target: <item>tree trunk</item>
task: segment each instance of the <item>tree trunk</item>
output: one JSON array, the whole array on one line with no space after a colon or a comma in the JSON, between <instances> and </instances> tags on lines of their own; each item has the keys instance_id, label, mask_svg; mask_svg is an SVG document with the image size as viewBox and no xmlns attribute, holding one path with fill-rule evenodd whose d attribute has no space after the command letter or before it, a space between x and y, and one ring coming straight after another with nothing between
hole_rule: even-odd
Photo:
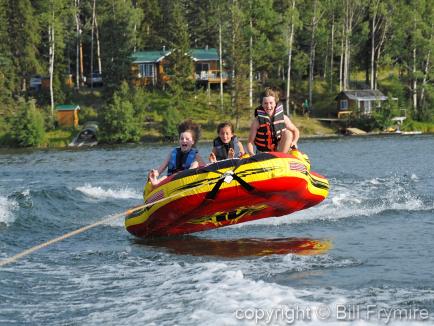
<instances>
[{"instance_id":1,"label":"tree trunk","mask_svg":"<svg viewBox=\"0 0 434 326\"><path fill-rule=\"evenodd\" d=\"M220 108L222 113L224 110L224 103L223 84L223 72L222 53L222 24L220 20L219 27L219 59L220 79Z\"/></svg>"},{"instance_id":2,"label":"tree trunk","mask_svg":"<svg viewBox=\"0 0 434 326\"><path fill-rule=\"evenodd\" d=\"M92 79L93 73L94 53L94 40L95 20L95 14L96 0L93 0L92 20L91 31L91 49L90 68L90 75L91 79L90 81L91 89L93 89L93 77Z\"/></svg>"},{"instance_id":3,"label":"tree trunk","mask_svg":"<svg viewBox=\"0 0 434 326\"><path fill-rule=\"evenodd\" d=\"M295 0L292 0L291 26L288 44L288 66L287 73L286 104L286 110L288 117L290 113L290 91L291 79L292 57L293 44L294 32L294 18L295 4Z\"/></svg>"},{"instance_id":4,"label":"tree trunk","mask_svg":"<svg viewBox=\"0 0 434 326\"><path fill-rule=\"evenodd\" d=\"M81 0L75 0L75 5L76 11L75 15L76 27L76 89L80 89L80 70L81 72L80 65L81 64L80 57L80 47L81 41L80 43L81 33L79 17L79 1Z\"/></svg>"},{"instance_id":5,"label":"tree trunk","mask_svg":"<svg viewBox=\"0 0 434 326\"><path fill-rule=\"evenodd\" d=\"M344 43L344 57L343 78L343 89L344 91L348 90L348 86L349 82L348 83L349 77L348 78L349 70L349 52L350 54L349 47L349 26L348 11L348 7L347 8L347 13L345 26ZM348 3L347 2L347 7L348 5Z\"/></svg>"},{"instance_id":6,"label":"tree trunk","mask_svg":"<svg viewBox=\"0 0 434 326\"><path fill-rule=\"evenodd\" d=\"M382 34L379 42L377 43L376 56L374 67L375 82L374 83L374 89L378 89L378 71L377 66L378 68L378 63L380 60L381 55L383 46L385 41L387 32L389 25L386 19L383 22L384 25L382 29Z\"/></svg>"},{"instance_id":7,"label":"tree trunk","mask_svg":"<svg viewBox=\"0 0 434 326\"><path fill-rule=\"evenodd\" d=\"M323 80L326 80L327 78L328 61L328 56L329 54L326 50L325 59L324 57L323 74ZM326 49L328 48L329 44L329 37L327 34L327 40Z\"/></svg>"},{"instance_id":8,"label":"tree trunk","mask_svg":"<svg viewBox=\"0 0 434 326\"><path fill-rule=\"evenodd\" d=\"M417 98L417 82L416 73L417 69L416 64L416 56L417 52L415 46L413 49L413 66L412 70L413 74L412 79L412 95L413 109L416 116L417 114L418 108L417 103L418 105Z\"/></svg>"},{"instance_id":9,"label":"tree trunk","mask_svg":"<svg viewBox=\"0 0 434 326\"><path fill-rule=\"evenodd\" d=\"M371 29L371 51L370 78L370 88L373 89L374 89L375 74L374 74L375 54L375 34L376 22L375 24L376 18L376 13L374 13L374 17L372 18Z\"/></svg>"},{"instance_id":10,"label":"tree trunk","mask_svg":"<svg viewBox=\"0 0 434 326\"><path fill-rule=\"evenodd\" d=\"M314 3L314 10L312 20L312 28L310 45L309 64L309 79L308 83L309 101L308 105L309 111L311 111L312 105L313 82L314 69L315 59L315 46L316 48L315 36L317 21L317 7L318 3L317 0L315 0Z\"/></svg>"},{"instance_id":11,"label":"tree trunk","mask_svg":"<svg viewBox=\"0 0 434 326\"><path fill-rule=\"evenodd\" d=\"M133 52L136 52L137 46L137 24L135 21L133 29L134 37L134 41ZM135 0L132 1L132 5L136 10L137 8L137 4Z\"/></svg>"},{"instance_id":12,"label":"tree trunk","mask_svg":"<svg viewBox=\"0 0 434 326\"><path fill-rule=\"evenodd\" d=\"M81 35L82 31L80 31L79 50L80 48L80 80L83 86L84 82L84 77L83 56L83 44L81 40Z\"/></svg>"},{"instance_id":13,"label":"tree trunk","mask_svg":"<svg viewBox=\"0 0 434 326\"><path fill-rule=\"evenodd\" d=\"M350 38L352 31L354 8L350 8L351 5L349 0L346 0L345 7L345 30L344 37L345 35L344 52L343 86L343 90L348 90L349 88L350 61L350 57L351 49L350 51L351 43Z\"/></svg>"},{"instance_id":14,"label":"tree trunk","mask_svg":"<svg viewBox=\"0 0 434 326\"><path fill-rule=\"evenodd\" d=\"M236 45L235 47L236 33L236 26L237 22L235 18L235 14L236 13L232 12L232 40L231 48L232 52L232 65L231 69L232 71L231 92L231 104L232 114L235 110L236 102L236 77L237 79L236 72L235 53ZM236 4L236 0L231 1L233 8ZM236 9L232 8L232 11Z\"/></svg>"},{"instance_id":15,"label":"tree trunk","mask_svg":"<svg viewBox=\"0 0 434 326\"><path fill-rule=\"evenodd\" d=\"M428 51L425 63L424 75L421 87L420 104L420 105L423 109L425 106L425 90L427 82L429 72L430 68L430 63L431 49L428 50L430 51ZM429 44L432 44L433 36L432 32L429 40ZM432 25L431 28L432 30Z\"/></svg>"},{"instance_id":16,"label":"tree trunk","mask_svg":"<svg viewBox=\"0 0 434 326\"><path fill-rule=\"evenodd\" d=\"M334 53L334 31L335 27L334 16L334 12L332 16L331 36L330 57L330 93L333 89L333 79Z\"/></svg>"},{"instance_id":17,"label":"tree trunk","mask_svg":"<svg viewBox=\"0 0 434 326\"><path fill-rule=\"evenodd\" d=\"M370 87L371 89L375 89L376 84L376 80L375 69L376 63L375 48L376 50L375 41L375 37L378 26L377 19L378 8L379 4L379 0L377 0L375 4L375 6L371 24L371 47L370 78Z\"/></svg>"},{"instance_id":18,"label":"tree trunk","mask_svg":"<svg viewBox=\"0 0 434 326\"><path fill-rule=\"evenodd\" d=\"M344 53L344 43L345 35L344 37L345 31L345 26L343 23L342 27L342 31L341 46L340 62L339 73L339 91L341 92L343 89L343 71Z\"/></svg>"},{"instance_id":19,"label":"tree trunk","mask_svg":"<svg viewBox=\"0 0 434 326\"><path fill-rule=\"evenodd\" d=\"M253 23L251 18L250 20L250 29L249 48L249 107L252 108L253 106L253 35L252 37Z\"/></svg>"},{"instance_id":20,"label":"tree trunk","mask_svg":"<svg viewBox=\"0 0 434 326\"><path fill-rule=\"evenodd\" d=\"M97 54L98 72L100 74L102 74L101 54L100 47L99 32L97 18L96 11L95 14L95 18L94 16L95 26L95 31L97 50Z\"/></svg>"},{"instance_id":21,"label":"tree trunk","mask_svg":"<svg viewBox=\"0 0 434 326\"><path fill-rule=\"evenodd\" d=\"M54 10L53 8L52 15L51 24L49 24L49 32L48 30L49 38L49 81L50 95L51 113L51 117L55 116L54 115L54 102L53 81L54 70L55 48L55 30L54 26L55 20L54 14Z\"/></svg>"}]
</instances>

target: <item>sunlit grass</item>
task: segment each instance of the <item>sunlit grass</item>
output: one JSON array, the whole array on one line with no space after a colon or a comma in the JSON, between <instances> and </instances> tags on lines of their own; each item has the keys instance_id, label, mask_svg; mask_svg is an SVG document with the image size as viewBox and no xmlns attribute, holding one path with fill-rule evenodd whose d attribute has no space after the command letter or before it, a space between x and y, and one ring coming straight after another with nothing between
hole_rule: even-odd
<instances>
[{"instance_id":1,"label":"sunlit grass","mask_svg":"<svg viewBox=\"0 0 434 326\"><path fill-rule=\"evenodd\" d=\"M73 132L74 131L70 130L59 129L57 130L50 131L46 133L45 140L43 146L44 147L64 147L68 145L71 141L73 136Z\"/></svg>"}]
</instances>

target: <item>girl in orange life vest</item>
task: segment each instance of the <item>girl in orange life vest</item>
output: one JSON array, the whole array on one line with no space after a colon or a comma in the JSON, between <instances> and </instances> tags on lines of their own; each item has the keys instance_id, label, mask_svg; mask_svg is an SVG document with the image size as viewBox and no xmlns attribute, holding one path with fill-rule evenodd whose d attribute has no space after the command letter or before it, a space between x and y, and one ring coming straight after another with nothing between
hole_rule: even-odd
<instances>
[{"instance_id":1,"label":"girl in orange life vest","mask_svg":"<svg viewBox=\"0 0 434 326\"><path fill-rule=\"evenodd\" d=\"M195 146L198 140L200 132L199 126L190 120L186 120L178 126L179 142L180 147L174 148L160 166L156 169L151 170L148 175L149 180L154 187L167 177L165 176L159 179L158 180L159 175L168 167L168 176L179 171L196 168L200 165L205 165L202 159L198 154L198 152Z\"/></svg>"},{"instance_id":2,"label":"girl in orange life vest","mask_svg":"<svg viewBox=\"0 0 434 326\"><path fill-rule=\"evenodd\" d=\"M235 157L241 157L245 152L242 144L234 134L234 128L232 122L223 122L218 125L217 130L218 137L214 139L212 152L209 156L209 162L215 162L218 160L231 159Z\"/></svg>"},{"instance_id":3,"label":"girl in orange life vest","mask_svg":"<svg viewBox=\"0 0 434 326\"><path fill-rule=\"evenodd\" d=\"M275 106L279 99L278 97L278 93L270 88L266 88L262 96L261 103L263 104L255 110L255 118L251 124L249 136L247 144L247 150L250 155L255 155L253 144L255 144L257 150L261 152L276 151L287 153L291 147L296 147L299 137L299 130L283 112L283 105Z\"/></svg>"}]
</instances>

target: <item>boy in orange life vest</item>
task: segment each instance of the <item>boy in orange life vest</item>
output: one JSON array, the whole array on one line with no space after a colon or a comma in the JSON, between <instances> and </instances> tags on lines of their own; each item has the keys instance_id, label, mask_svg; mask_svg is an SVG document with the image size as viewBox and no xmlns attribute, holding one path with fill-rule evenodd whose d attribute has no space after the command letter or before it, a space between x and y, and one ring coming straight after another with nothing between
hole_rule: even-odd
<instances>
[{"instance_id":1,"label":"boy in orange life vest","mask_svg":"<svg viewBox=\"0 0 434 326\"><path fill-rule=\"evenodd\" d=\"M278 97L278 93L270 88L266 88L261 97L261 101L262 105L255 110L255 118L251 124L249 136L247 144L247 150L250 155L255 155L253 144L255 144L257 151L263 152L276 151L287 153L291 147L296 147L299 137L299 130L283 112L283 106L281 105L275 106L279 99Z\"/></svg>"},{"instance_id":2,"label":"boy in orange life vest","mask_svg":"<svg viewBox=\"0 0 434 326\"><path fill-rule=\"evenodd\" d=\"M160 174L168 167L168 176L179 171L196 168L200 165L204 165L202 158L198 155L198 151L195 147L199 137L200 131L199 126L190 120L186 120L178 126L179 142L180 147L174 148L161 165L156 169L151 170L148 175L149 180L154 187L167 177L158 178Z\"/></svg>"},{"instance_id":3,"label":"boy in orange life vest","mask_svg":"<svg viewBox=\"0 0 434 326\"><path fill-rule=\"evenodd\" d=\"M223 122L218 125L217 130L218 137L213 140L213 148L211 153L209 156L209 162L215 162L218 160L231 159L235 157L241 157L244 153L244 149L242 144L234 134L234 128L232 122Z\"/></svg>"}]
</instances>

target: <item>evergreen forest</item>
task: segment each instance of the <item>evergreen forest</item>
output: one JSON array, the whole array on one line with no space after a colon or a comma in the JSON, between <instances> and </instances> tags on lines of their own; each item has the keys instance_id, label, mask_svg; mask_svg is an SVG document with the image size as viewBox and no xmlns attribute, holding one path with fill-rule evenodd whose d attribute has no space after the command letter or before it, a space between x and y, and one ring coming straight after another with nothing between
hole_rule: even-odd
<instances>
[{"instance_id":1,"label":"evergreen forest","mask_svg":"<svg viewBox=\"0 0 434 326\"><path fill-rule=\"evenodd\" d=\"M311 117L336 117L336 95L344 90L364 89L379 90L390 99L373 117L353 122L366 125L368 129L389 127L392 117L405 115L408 123L419 126L432 125L434 110L433 54L434 46L434 1L430 0L94 0L0 0L0 144L5 146L46 146L48 134L53 139L69 138L76 130L58 127L54 108L58 104L80 104L80 123L89 120L98 120L103 140L108 143L138 142L147 137L176 137L176 125L183 119L192 117L215 134L214 127L223 120L232 120L239 131L247 127L261 90L268 86L280 89L287 112L295 116L305 114L303 103L307 103ZM164 87L137 86L133 81L131 67L135 51L174 49L171 61L171 78ZM229 77L229 83L209 89L197 87L192 79L193 63L186 54L193 48L216 48L221 57L221 65ZM103 87L95 87L84 81L95 73L102 75ZM42 79L42 87L34 88L35 76Z\"/></svg>"}]
</instances>

